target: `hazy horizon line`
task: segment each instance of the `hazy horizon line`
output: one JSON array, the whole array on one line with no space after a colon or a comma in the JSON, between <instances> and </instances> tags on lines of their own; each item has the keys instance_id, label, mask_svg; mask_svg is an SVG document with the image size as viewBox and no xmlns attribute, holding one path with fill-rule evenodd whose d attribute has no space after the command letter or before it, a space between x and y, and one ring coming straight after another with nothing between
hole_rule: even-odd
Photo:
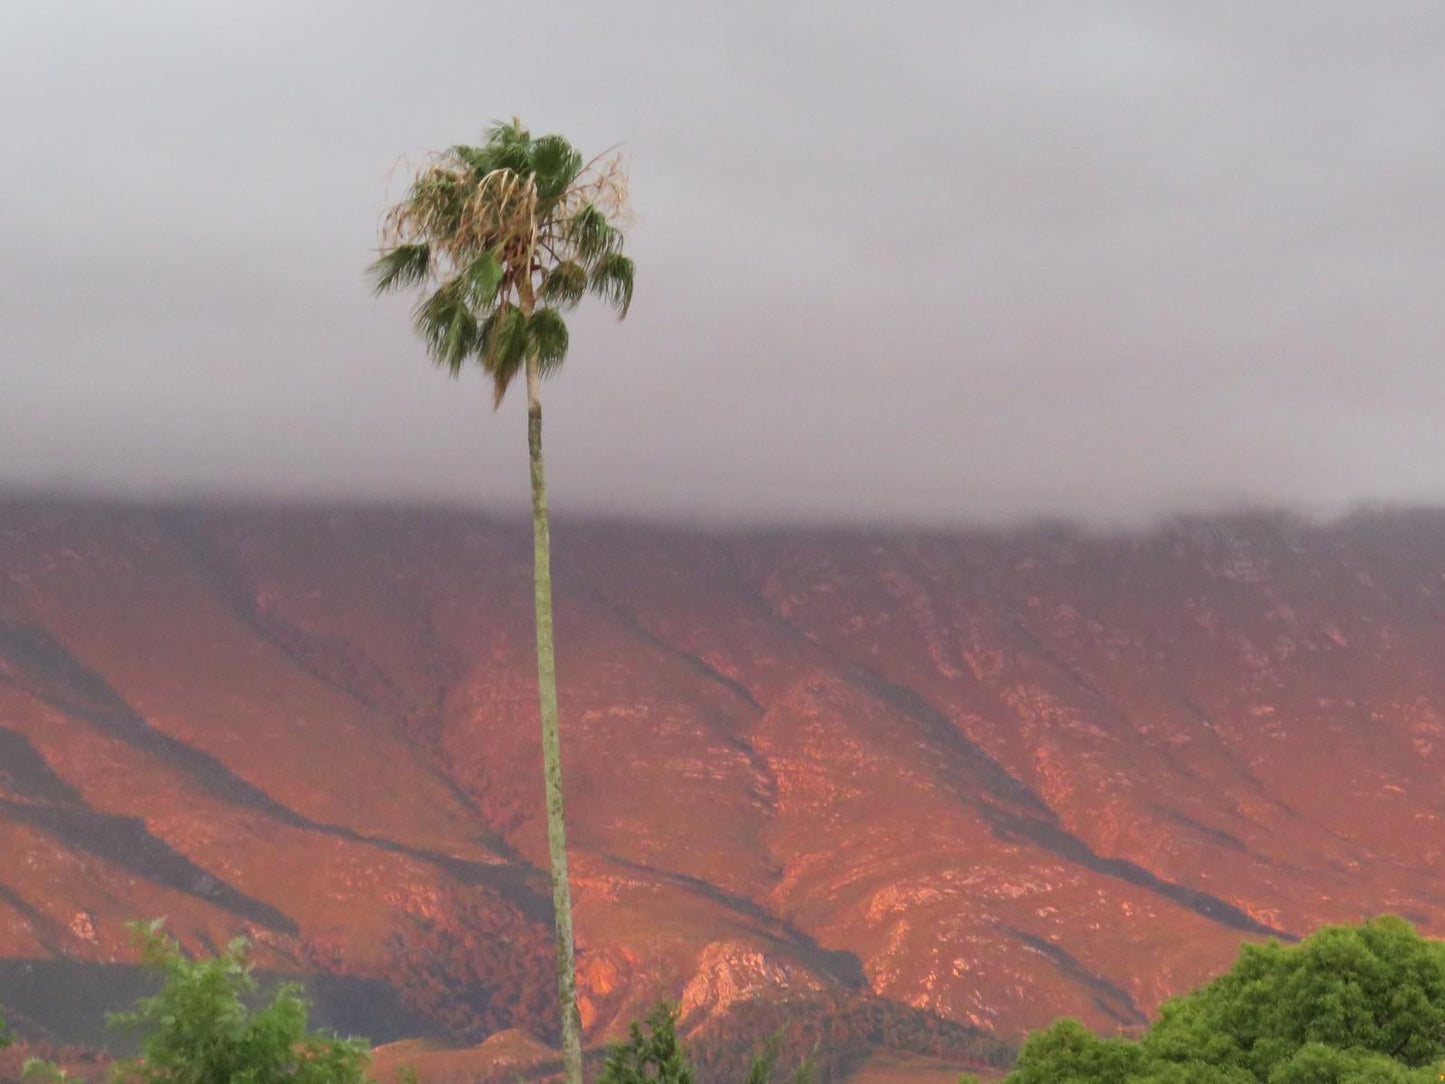
<instances>
[{"instance_id":1,"label":"hazy horizon line","mask_svg":"<svg viewBox=\"0 0 1445 1084\"><path fill-rule=\"evenodd\" d=\"M1445 504L1378 499L1352 501L1344 507L1326 510L1263 500L1238 499L1208 502L1162 510L1144 516L1091 519L1067 514L927 518L804 514L790 519L774 513L720 514L685 510L619 510L585 506L550 510L554 524L655 528L705 534L797 532L862 534L1033 535L1056 533L1096 538L1152 536L1173 526L1270 522L1308 529L1328 529L1359 520L1445 515ZM149 511L205 511L223 513L406 513L457 516L521 526L530 525L530 513L524 502L498 502L449 496L325 493L203 492L180 490L169 493L104 491L83 486L28 485L0 481L0 511L17 505Z\"/></svg>"}]
</instances>

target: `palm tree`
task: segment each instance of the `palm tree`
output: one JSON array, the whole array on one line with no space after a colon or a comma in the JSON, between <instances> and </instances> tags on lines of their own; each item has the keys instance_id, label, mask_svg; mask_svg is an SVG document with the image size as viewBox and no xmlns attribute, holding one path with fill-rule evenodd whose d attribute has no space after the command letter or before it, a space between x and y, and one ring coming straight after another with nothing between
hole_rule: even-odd
<instances>
[{"instance_id":1,"label":"palm tree","mask_svg":"<svg viewBox=\"0 0 1445 1084\"><path fill-rule=\"evenodd\" d=\"M609 151L589 162L561 135L534 137L516 120L489 128L482 146L458 145L427 158L404 198L383 216L381 256L369 268L377 294L414 288L421 293L413 314L415 327L432 359L457 377L474 360L492 379L498 408L515 376L525 374L534 536L536 633L544 774L564 1063L569 1084L583 1082L564 818L553 638L549 529L541 433L540 383L560 368L570 341L563 315L591 293L625 316L633 295L633 262L622 253L621 223L627 211L625 176L618 155Z\"/></svg>"}]
</instances>

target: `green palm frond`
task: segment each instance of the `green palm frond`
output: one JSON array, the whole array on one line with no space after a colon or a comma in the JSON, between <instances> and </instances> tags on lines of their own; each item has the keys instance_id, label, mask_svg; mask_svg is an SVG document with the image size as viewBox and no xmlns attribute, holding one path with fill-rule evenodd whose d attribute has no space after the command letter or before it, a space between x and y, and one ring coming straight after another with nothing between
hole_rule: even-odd
<instances>
[{"instance_id":1,"label":"green palm frond","mask_svg":"<svg viewBox=\"0 0 1445 1084\"><path fill-rule=\"evenodd\" d=\"M629 310L633 294L634 278L634 265L632 260L618 252L609 252L599 258L593 266L588 286L589 291L603 300L617 311L619 319L625 318Z\"/></svg>"},{"instance_id":2,"label":"green palm frond","mask_svg":"<svg viewBox=\"0 0 1445 1084\"><path fill-rule=\"evenodd\" d=\"M583 165L582 155L565 139L557 134L539 137L533 144L531 156L531 167L536 183L539 199L549 204L562 198L576 179Z\"/></svg>"},{"instance_id":3,"label":"green palm frond","mask_svg":"<svg viewBox=\"0 0 1445 1084\"><path fill-rule=\"evenodd\" d=\"M609 223L605 214L592 203L587 203L565 225L566 236L584 262L589 262L615 249L620 242L620 235Z\"/></svg>"},{"instance_id":4,"label":"green palm frond","mask_svg":"<svg viewBox=\"0 0 1445 1084\"><path fill-rule=\"evenodd\" d=\"M447 155L463 164L474 177L485 176L498 168L496 157L491 147L485 145L480 147L465 145L456 145L448 149Z\"/></svg>"},{"instance_id":5,"label":"green palm frond","mask_svg":"<svg viewBox=\"0 0 1445 1084\"><path fill-rule=\"evenodd\" d=\"M493 377L496 395L496 405L500 404L511 381L521 370L526 360L527 338L527 318L517 306L506 305L492 314L483 322L479 337L482 363L486 371Z\"/></svg>"},{"instance_id":6,"label":"green palm frond","mask_svg":"<svg viewBox=\"0 0 1445 1084\"><path fill-rule=\"evenodd\" d=\"M560 367L565 358L569 342L568 328L560 311L551 307L544 307L535 311L527 322L527 348L537 360L540 374L544 376L549 375Z\"/></svg>"},{"instance_id":7,"label":"green palm frond","mask_svg":"<svg viewBox=\"0 0 1445 1084\"><path fill-rule=\"evenodd\" d=\"M454 377L459 375L467 358L478 349L478 326L475 318L453 283L435 291L418 305L414 314L414 324L430 355L438 365L447 368Z\"/></svg>"},{"instance_id":8,"label":"green palm frond","mask_svg":"<svg viewBox=\"0 0 1445 1084\"><path fill-rule=\"evenodd\" d=\"M478 311L488 311L495 303L504 275L503 267L495 254L489 251L479 256L460 271L456 280L468 305Z\"/></svg>"},{"instance_id":9,"label":"green palm frond","mask_svg":"<svg viewBox=\"0 0 1445 1084\"><path fill-rule=\"evenodd\" d=\"M495 123L484 132L485 142L483 149L491 156L492 169L507 169L520 174L531 173L531 154L534 143L529 131L514 117L510 123Z\"/></svg>"},{"instance_id":10,"label":"green palm frond","mask_svg":"<svg viewBox=\"0 0 1445 1084\"><path fill-rule=\"evenodd\" d=\"M420 285L429 277L431 266L431 247L423 242L399 245L386 252L368 267L367 272L372 279L374 293L379 295L394 290Z\"/></svg>"},{"instance_id":11,"label":"green palm frond","mask_svg":"<svg viewBox=\"0 0 1445 1084\"><path fill-rule=\"evenodd\" d=\"M494 121L483 133L485 140L488 145L524 144L530 141L530 133L521 123L520 119L515 116L508 121Z\"/></svg>"},{"instance_id":12,"label":"green palm frond","mask_svg":"<svg viewBox=\"0 0 1445 1084\"><path fill-rule=\"evenodd\" d=\"M526 344L526 331L527 319L519 307L508 305L499 309L484 321L481 340L483 364L489 369L505 365L514 360L523 358Z\"/></svg>"},{"instance_id":13,"label":"green palm frond","mask_svg":"<svg viewBox=\"0 0 1445 1084\"><path fill-rule=\"evenodd\" d=\"M588 287L588 275L586 269L577 261L565 260L558 263L547 272L542 282L539 293L543 300L567 309L575 307L585 294Z\"/></svg>"}]
</instances>

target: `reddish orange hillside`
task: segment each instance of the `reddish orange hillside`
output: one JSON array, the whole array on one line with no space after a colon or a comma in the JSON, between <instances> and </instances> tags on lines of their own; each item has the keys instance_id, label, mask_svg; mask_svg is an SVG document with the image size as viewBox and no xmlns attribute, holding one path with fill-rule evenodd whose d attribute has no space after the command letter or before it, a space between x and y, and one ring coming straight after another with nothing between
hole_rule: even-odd
<instances>
[{"instance_id":1,"label":"reddish orange hillside","mask_svg":"<svg viewBox=\"0 0 1445 1084\"><path fill-rule=\"evenodd\" d=\"M1226 966L1241 940L1389 910L1445 933L1441 768L1445 765L1445 515L1417 513L1316 528L1267 517L1182 523L1131 539L1067 534L876 534L796 530L727 535L564 521L555 530L564 738L585 1023L594 1040L612 1035L661 994L680 1000L689 1027L722 1036L775 1005L811 1005L861 1046L957 1063L972 1026L1010 1038L1065 1012L1102 1029L1135 1026L1164 998ZM275 970L375 980L392 988L433 1033L469 1046L511 1028L550 1042L552 989L531 636L529 538L523 526L427 511L104 507L15 501L0 507L0 952L12 961L127 961L123 919L161 914L188 944L203 948L245 931Z\"/></svg>"}]
</instances>

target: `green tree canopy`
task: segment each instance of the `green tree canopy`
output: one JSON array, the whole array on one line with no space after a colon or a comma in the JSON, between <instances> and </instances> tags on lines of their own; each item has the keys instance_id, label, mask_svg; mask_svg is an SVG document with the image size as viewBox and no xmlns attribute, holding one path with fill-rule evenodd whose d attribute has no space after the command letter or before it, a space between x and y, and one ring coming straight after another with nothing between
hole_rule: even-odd
<instances>
[{"instance_id":1,"label":"green tree canopy","mask_svg":"<svg viewBox=\"0 0 1445 1084\"><path fill-rule=\"evenodd\" d=\"M1158 1020L1138 1042L1097 1038L1076 1021L1064 1020L1029 1037L1006 1084L1425 1084L1445 1082L1445 944L1426 940L1401 918L1385 917L1356 926L1325 927L1299 945L1245 945L1232 970L1199 990L1165 1003Z\"/></svg>"}]
</instances>

